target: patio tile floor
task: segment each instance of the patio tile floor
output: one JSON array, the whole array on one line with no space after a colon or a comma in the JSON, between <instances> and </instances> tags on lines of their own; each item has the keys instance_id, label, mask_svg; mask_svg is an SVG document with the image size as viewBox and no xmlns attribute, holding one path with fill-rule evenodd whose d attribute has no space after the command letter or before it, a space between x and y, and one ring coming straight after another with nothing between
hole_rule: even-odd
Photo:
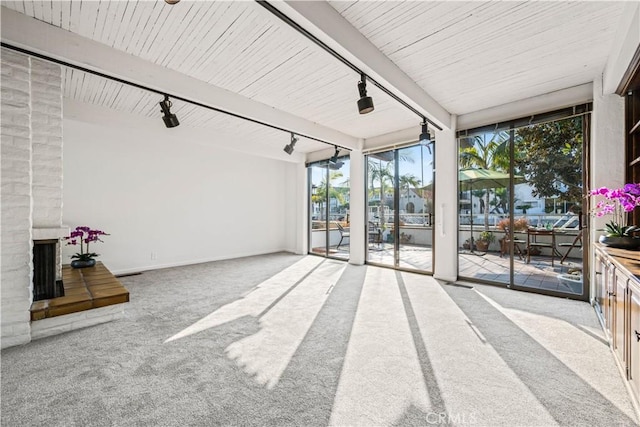
<instances>
[{"instance_id":1,"label":"patio tile floor","mask_svg":"<svg viewBox=\"0 0 640 427\"><path fill-rule=\"evenodd\" d=\"M576 270L582 271L582 258L568 258L562 264L556 259L552 267L550 257L540 256L532 257L530 263L526 264L526 258L522 261L517 255L514 259L514 284L523 287L548 290L574 294L581 294L583 289L575 289L560 282L557 276L561 274L566 274ZM500 256L499 252L475 253L468 253L460 252L459 257L459 275L460 279L488 281L507 284L509 280L509 266L510 260L508 256ZM432 269L432 252L430 247L414 245L402 245L400 259L401 268L429 271ZM370 245L368 253L368 262L383 265L393 265L393 245L389 243L384 243L380 245ZM349 250L347 245L334 253L332 249L331 256L348 260Z\"/></svg>"}]
</instances>

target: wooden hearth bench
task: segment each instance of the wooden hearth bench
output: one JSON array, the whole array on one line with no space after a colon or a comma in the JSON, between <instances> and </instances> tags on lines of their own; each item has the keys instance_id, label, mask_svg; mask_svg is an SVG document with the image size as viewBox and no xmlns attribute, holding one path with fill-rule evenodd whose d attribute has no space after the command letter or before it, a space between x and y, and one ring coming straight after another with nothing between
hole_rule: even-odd
<instances>
[{"instance_id":1,"label":"wooden hearth bench","mask_svg":"<svg viewBox=\"0 0 640 427\"><path fill-rule=\"evenodd\" d=\"M100 261L93 267L75 269L67 265L62 265L62 276L64 292L64 296L45 300L35 301L31 306L31 320L33 321L84 311L116 304L129 302L129 292L111 272Z\"/></svg>"}]
</instances>

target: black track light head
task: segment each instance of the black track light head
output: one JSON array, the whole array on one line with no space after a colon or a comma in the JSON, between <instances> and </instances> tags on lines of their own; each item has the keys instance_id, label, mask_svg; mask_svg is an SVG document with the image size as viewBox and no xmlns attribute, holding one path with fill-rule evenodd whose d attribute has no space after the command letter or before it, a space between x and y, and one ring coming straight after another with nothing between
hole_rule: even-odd
<instances>
[{"instance_id":1,"label":"black track light head","mask_svg":"<svg viewBox=\"0 0 640 427\"><path fill-rule=\"evenodd\" d=\"M298 139L292 132L291 134L291 140L290 144L285 145L284 150L287 154L291 155L293 153L295 145L298 140Z\"/></svg>"},{"instance_id":2,"label":"black track light head","mask_svg":"<svg viewBox=\"0 0 640 427\"><path fill-rule=\"evenodd\" d=\"M431 139L427 123L422 121L421 126L421 133L419 137L419 142L421 145L425 145L425 146L431 143Z\"/></svg>"},{"instance_id":3,"label":"black track light head","mask_svg":"<svg viewBox=\"0 0 640 427\"><path fill-rule=\"evenodd\" d=\"M427 148L430 154L432 153L431 148L432 141L431 138L426 120L421 123L421 133L419 137L419 143Z\"/></svg>"},{"instance_id":4,"label":"black track light head","mask_svg":"<svg viewBox=\"0 0 640 427\"><path fill-rule=\"evenodd\" d=\"M167 128L171 128L179 126L179 122L176 115L170 112L170 107L173 105L166 94L164 100L159 103L161 107L163 114L163 120Z\"/></svg>"},{"instance_id":5,"label":"black track light head","mask_svg":"<svg viewBox=\"0 0 640 427\"><path fill-rule=\"evenodd\" d=\"M366 75L361 73L361 79L358 83L358 87L360 98L357 103L359 112L361 114L366 114L374 110L374 106L372 98L369 96L367 96L366 85Z\"/></svg>"},{"instance_id":6,"label":"black track light head","mask_svg":"<svg viewBox=\"0 0 640 427\"><path fill-rule=\"evenodd\" d=\"M335 151L334 155L330 158L329 163L334 165L338 163L339 149L336 145L335 147Z\"/></svg>"}]
</instances>

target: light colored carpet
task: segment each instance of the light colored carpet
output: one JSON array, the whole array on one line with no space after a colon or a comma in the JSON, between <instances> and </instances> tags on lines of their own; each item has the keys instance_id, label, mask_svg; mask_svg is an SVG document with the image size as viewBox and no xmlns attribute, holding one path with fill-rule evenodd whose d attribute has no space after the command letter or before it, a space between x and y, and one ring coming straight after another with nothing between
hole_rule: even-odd
<instances>
[{"instance_id":1,"label":"light colored carpet","mask_svg":"<svg viewBox=\"0 0 640 427\"><path fill-rule=\"evenodd\" d=\"M592 307L585 303L480 285L458 286L439 283L431 277L369 266L356 267L339 261L280 253L155 271L121 279L131 294L125 319L45 339L2 351L2 425L88 426L183 425L277 426L346 425L352 426L421 425L546 426L552 425L621 426L638 425L633 409Z\"/></svg>"}]
</instances>

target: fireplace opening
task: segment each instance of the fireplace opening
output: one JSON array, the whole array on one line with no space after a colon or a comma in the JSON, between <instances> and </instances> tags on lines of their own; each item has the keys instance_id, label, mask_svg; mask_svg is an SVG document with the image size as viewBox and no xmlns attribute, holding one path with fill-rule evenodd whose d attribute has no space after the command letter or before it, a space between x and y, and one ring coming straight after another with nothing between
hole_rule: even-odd
<instances>
[{"instance_id":1,"label":"fireplace opening","mask_svg":"<svg viewBox=\"0 0 640 427\"><path fill-rule=\"evenodd\" d=\"M33 248L33 298L34 301L59 297L64 295L64 292L61 280L56 280L57 260L57 251L58 239L50 239L48 240L35 240Z\"/></svg>"}]
</instances>

